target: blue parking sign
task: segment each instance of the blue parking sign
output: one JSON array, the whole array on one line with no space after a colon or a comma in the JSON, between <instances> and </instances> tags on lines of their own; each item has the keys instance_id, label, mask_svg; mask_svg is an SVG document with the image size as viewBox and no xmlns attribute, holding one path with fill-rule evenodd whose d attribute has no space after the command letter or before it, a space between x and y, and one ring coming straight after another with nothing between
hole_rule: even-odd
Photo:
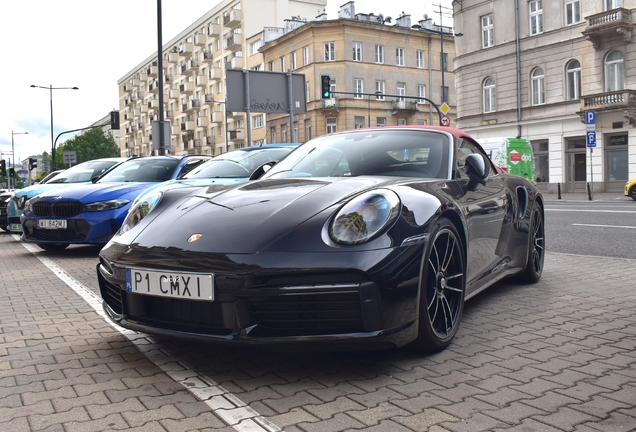
<instances>
[{"instance_id":1,"label":"blue parking sign","mask_svg":"<svg viewBox=\"0 0 636 432\"><path fill-rule=\"evenodd\" d=\"M591 148L596 147L596 132L594 131L587 131L586 136L586 143L588 148Z\"/></svg>"},{"instance_id":2,"label":"blue parking sign","mask_svg":"<svg viewBox=\"0 0 636 432\"><path fill-rule=\"evenodd\" d=\"M585 111L585 123L588 124L595 124L596 122L596 115L595 110L589 110Z\"/></svg>"}]
</instances>

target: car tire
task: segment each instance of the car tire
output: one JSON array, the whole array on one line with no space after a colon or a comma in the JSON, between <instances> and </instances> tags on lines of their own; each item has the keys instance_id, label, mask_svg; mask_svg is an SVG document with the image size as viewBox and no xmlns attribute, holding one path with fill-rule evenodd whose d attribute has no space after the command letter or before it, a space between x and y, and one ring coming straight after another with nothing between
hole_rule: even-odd
<instances>
[{"instance_id":1,"label":"car tire","mask_svg":"<svg viewBox=\"0 0 636 432\"><path fill-rule=\"evenodd\" d=\"M70 245L66 244L46 243L37 243L37 246L44 250L49 251L60 251L65 249Z\"/></svg>"},{"instance_id":2,"label":"car tire","mask_svg":"<svg viewBox=\"0 0 636 432\"><path fill-rule=\"evenodd\" d=\"M632 186L630 190L629 191L629 195L635 202L636 200L636 186Z\"/></svg>"},{"instance_id":3,"label":"car tire","mask_svg":"<svg viewBox=\"0 0 636 432\"><path fill-rule=\"evenodd\" d=\"M535 283L539 281L541 277L544 265L545 253L545 235L543 214L539 206L535 204L532 211L530 221L528 245L528 256L525 268L518 276L519 281L526 283Z\"/></svg>"},{"instance_id":4,"label":"car tire","mask_svg":"<svg viewBox=\"0 0 636 432\"><path fill-rule=\"evenodd\" d=\"M420 273L420 300L418 338L414 341L414 346L422 351L435 352L445 349L451 342L457 332L463 311L465 295L466 279L466 259L462 240L455 226L447 218L440 218L436 223L430 233L430 240L425 248Z\"/></svg>"}]
</instances>

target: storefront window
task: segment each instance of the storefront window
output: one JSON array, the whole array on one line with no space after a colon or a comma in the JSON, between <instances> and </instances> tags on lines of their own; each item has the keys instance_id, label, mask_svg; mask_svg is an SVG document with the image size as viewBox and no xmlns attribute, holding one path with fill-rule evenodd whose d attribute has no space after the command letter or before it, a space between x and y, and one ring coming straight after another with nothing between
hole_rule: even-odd
<instances>
[{"instance_id":1,"label":"storefront window","mask_svg":"<svg viewBox=\"0 0 636 432\"><path fill-rule=\"evenodd\" d=\"M532 146L534 155L535 165L535 183L549 182L549 167L548 144L548 140L543 140L539 141L533 141Z\"/></svg>"},{"instance_id":2,"label":"storefront window","mask_svg":"<svg viewBox=\"0 0 636 432\"><path fill-rule=\"evenodd\" d=\"M624 134L622 135L606 136L606 144L607 180L612 181L624 181L628 180L628 151L627 147L628 143L628 135Z\"/></svg>"}]
</instances>

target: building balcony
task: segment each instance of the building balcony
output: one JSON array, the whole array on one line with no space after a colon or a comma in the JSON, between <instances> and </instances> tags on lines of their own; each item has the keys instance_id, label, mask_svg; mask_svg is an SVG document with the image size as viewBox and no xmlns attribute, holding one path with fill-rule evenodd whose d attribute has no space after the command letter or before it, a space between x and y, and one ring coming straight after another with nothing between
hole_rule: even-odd
<instances>
[{"instance_id":1,"label":"building balcony","mask_svg":"<svg viewBox=\"0 0 636 432\"><path fill-rule=\"evenodd\" d=\"M215 102L214 95L212 94L205 94L204 97L204 103L208 104L212 104Z\"/></svg>"},{"instance_id":2,"label":"building balcony","mask_svg":"<svg viewBox=\"0 0 636 432\"><path fill-rule=\"evenodd\" d=\"M193 70L198 70L199 68L199 61L195 59L194 59L187 61L187 69L190 70L195 69Z\"/></svg>"},{"instance_id":3,"label":"building balcony","mask_svg":"<svg viewBox=\"0 0 636 432\"><path fill-rule=\"evenodd\" d=\"M396 101L392 101L392 108L393 110L402 111L407 111L414 112L418 110L417 106L417 102L414 100L410 101L404 100L400 100Z\"/></svg>"},{"instance_id":4,"label":"building balcony","mask_svg":"<svg viewBox=\"0 0 636 432\"><path fill-rule=\"evenodd\" d=\"M202 54L202 61L207 64L212 64L214 61L214 55L212 51L203 51Z\"/></svg>"},{"instance_id":5,"label":"building balcony","mask_svg":"<svg viewBox=\"0 0 636 432\"><path fill-rule=\"evenodd\" d=\"M245 142L246 138L246 134L244 130L230 130L229 133L229 140L233 142L235 144Z\"/></svg>"},{"instance_id":6,"label":"building balcony","mask_svg":"<svg viewBox=\"0 0 636 432\"><path fill-rule=\"evenodd\" d=\"M180 129L180 132L194 131L195 129L195 122L193 121L185 121L179 125Z\"/></svg>"},{"instance_id":7,"label":"building balcony","mask_svg":"<svg viewBox=\"0 0 636 432\"><path fill-rule=\"evenodd\" d=\"M156 77L158 74L158 68L157 66L153 64L146 69L146 74L150 77Z\"/></svg>"},{"instance_id":8,"label":"building balcony","mask_svg":"<svg viewBox=\"0 0 636 432\"><path fill-rule=\"evenodd\" d=\"M178 51L179 55L183 56L192 54L194 48L194 44L192 43L181 43L178 48Z\"/></svg>"},{"instance_id":9,"label":"building balcony","mask_svg":"<svg viewBox=\"0 0 636 432\"><path fill-rule=\"evenodd\" d=\"M243 69L244 67L244 61L242 57L233 57L229 63L229 68L234 69Z\"/></svg>"},{"instance_id":10,"label":"building balcony","mask_svg":"<svg viewBox=\"0 0 636 432\"><path fill-rule=\"evenodd\" d=\"M223 72L221 68L213 67L212 66L209 70L209 76L210 80L217 81L221 80L223 76Z\"/></svg>"},{"instance_id":11,"label":"building balcony","mask_svg":"<svg viewBox=\"0 0 636 432\"><path fill-rule=\"evenodd\" d=\"M207 36L204 34L195 34L194 37L194 45L199 46L205 46L205 45L207 42Z\"/></svg>"},{"instance_id":12,"label":"building balcony","mask_svg":"<svg viewBox=\"0 0 636 432\"><path fill-rule=\"evenodd\" d=\"M232 28L237 26L241 24L242 18L242 10L232 9L229 13L224 16L223 17L223 26L227 28Z\"/></svg>"},{"instance_id":13,"label":"building balcony","mask_svg":"<svg viewBox=\"0 0 636 432\"><path fill-rule=\"evenodd\" d=\"M210 123L208 117L198 117L197 120L197 127L201 128L204 127L208 127Z\"/></svg>"},{"instance_id":14,"label":"building balcony","mask_svg":"<svg viewBox=\"0 0 636 432\"><path fill-rule=\"evenodd\" d=\"M243 118L245 114L244 112L228 112L227 115L228 119L233 120L235 120Z\"/></svg>"},{"instance_id":15,"label":"building balcony","mask_svg":"<svg viewBox=\"0 0 636 432\"><path fill-rule=\"evenodd\" d=\"M631 41L634 25L631 19L631 10L622 8L618 8L585 17L587 24L586 28L582 33L587 39L591 41L596 50L601 49L601 42L605 39L609 40L622 37L626 43Z\"/></svg>"},{"instance_id":16,"label":"building balcony","mask_svg":"<svg viewBox=\"0 0 636 432\"><path fill-rule=\"evenodd\" d=\"M215 138L213 137L208 136L204 137L204 145L208 146L212 146L215 145Z\"/></svg>"},{"instance_id":17,"label":"building balcony","mask_svg":"<svg viewBox=\"0 0 636 432\"><path fill-rule=\"evenodd\" d=\"M636 122L636 90L625 89L611 92L607 92L583 96L581 100L581 110L577 113L584 119L585 110L595 110L597 113L622 111L632 127Z\"/></svg>"},{"instance_id":18,"label":"building balcony","mask_svg":"<svg viewBox=\"0 0 636 432\"><path fill-rule=\"evenodd\" d=\"M321 109L328 110L333 109L337 109L338 107L338 100L335 98L332 98L328 99L322 99L321 102Z\"/></svg>"},{"instance_id":19,"label":"building balcony","mask_svg":"<svg viewBox=\"0 0 636 432\"><path fill-rule=\"evenodd\" d=\"M139 105L139 112L142 113L147 113L148 111L148 109L147 104L142 103L142 104Z\"/></svg>"},{"instance_id":20,"label":"building balcony","mask_svg":"<svg viewBox=\"0 0 636 432\"><path fill-rule=\"evenodd\" d=\"M147 102L147 107L151 109L155 109L159 107L159 100L157 99L152 99Z\"/></svg>"},{"instance_id":21,"label":"building balcony","mask_svg":"<svg viewBox=\"0 0 636 432\"><path fill-rule=\"evenodd\" d=\"M185 107L185 111L187 112L191 112L195 111L199 109L201 105L199 99L189 99Z\"/></svg>"},{"instance_id":22,"label":"building balcony","mask_svg":"<svg viewBox=\"0 0 636 432\"><path fill-rule=\"evenodd\" d=\"M233 50L237 50L241 48L243 44L243 36L240 34L233 34L230 36L224 39L224 45L225 49L235 51Z\"/></svg>"},{"instance_id":23,"label":"building balcony","mask_svg":"<svg viewBox=\"0 0 636 432\"><path fill-rule=\"evenodd\" d=\"M197 75L195 79L195 85L198 86L207 86L207 85L209 81L208 77L205 75Z\"/></svg>"},{"instance_id":24,"label":"building balcony","mask_svg":"<svg viewBox=\"0 0 636 432\"><path fill-rule=\"evenodd\" d=\"M167 59L168 63L176 64L179 60L179 54L176 52L170 52L169 54L168 52Z\"/></svg>"},{"instance_id":25,"label":"building balcony","mask_svg":"<svg viewBox=\"0 0 636 432\"><path fill-rule=\"evenodd\" d=\"M153 94L157 94L158 92L159 87L156 82L153 82L147 85L148 92L149 92Z\"/></svg>"},{"instance_id":26,"label":"building balcony","mask_svg":"<svg viewBox=\"0 0 636 432\"><path fill-rule=\"evenodd\" d=\"M211 122L215 124L220 124L224 123L225 119L225 113L220 111L213 111L211 114Z\"/></svg>"},{"instance_id":27,"label":"building balcony","mask_svg":"<svg viewBox=\"0 0 636 432\"><path fill-rule=\"evenodd\" d=\"M169 90L169 98L172 99L178 99L180 95L180 90L176 88Z\"/></svg>"},{"instance_id":28,"label":"building balcony","mask_svg":"<svg viewBox=\"0 0 636 432\"><path fill-rule=\"evenodd\" d=\"M172 74L165 74L164 77L164 81L165 83L169 83L173 82L173 78Z\"/></svg>"},{"instance_id":29,"label":"building balcony","mask_svg":"<svg viewBox=\"0 0 636 432\"><path fill-rule=\"evenodd\" d=\"M172 110L166 110L165 113L165 118L174 118L174 111Z\"/></svg>"},{"instance_id":30,"label":"building balcony","mask_svg":"<svg viewBox=\"0 0 636 432\"><path fill-rule=\"evenodd\" d=\"M181 94L190 95L194 92L194 82L186 82L184 83L179 85L179 91Z\"/></svg>"},{"instance_id":31,"label":"building balcony","mask_svg":"<svg viewBox=\"0 0 636 432\"><path fill-rule=\"evenodd\" d=\"M209 36L213 36L215 37L220 35L222 30L222 28L220 24L209 23L207 27L207 35Z\"/></svg>"}]
</instances>

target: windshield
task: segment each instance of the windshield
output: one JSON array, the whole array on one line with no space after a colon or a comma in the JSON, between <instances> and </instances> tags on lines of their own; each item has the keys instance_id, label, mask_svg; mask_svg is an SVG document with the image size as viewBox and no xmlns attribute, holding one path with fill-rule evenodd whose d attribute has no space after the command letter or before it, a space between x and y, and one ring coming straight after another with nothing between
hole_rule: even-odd
<instances>
[{"instance_id":1,"label":"windshield","mask_svg":"<svg viewBox=\"0 0 636 432\"><path fill-rule=\"evenodd\" d=\"M249 151L243 150L238 150L225 153L214 158L187 174L184 178L188 179L197 178L248 178L259 167L268 162L277 162L292 151L292 147L288 148L263 148Z\"/></svg>"},{"instance_id":2,"label":"windshield","mask_svg":"<svg viewBox=\"0 0 636 432\"><path fill-rule=\"evenodd\" d=\"M121 162L116 160L104 161L94 160L96 161L88 161L72 167L60 173L48 182L46 183L69 183L90 182L92 178L101 175L115 165Z\"/></svg>"},{"instance_id":3,"label":"windshield","mask_svg":"<svg viewBox=\"0 0 636 432\"><path fill-rule=\"evenodd\" d=\"M402 129L398 130L377 130L355 131L324 136L308 141L265 174L262 178L313 177L350 177L366 175L435 178L448 178L449 172L450 138L446 133L427 130Z\"/></svg>"},{"instance_id":4,"label":"windshield","mask_svg":"<svg viewBox=\"0 0 636 432\"><path fill-rule=\"evenodd\" d=\"M162 159L148 159L140 158L130 160L118 166L101 178L97 183L128 182L162 182L170 179L173 173L179 164L179 160L170 158Z\"/></svg>"},{"instance_id":5,"label":"windshield","mask_svg":"<svg viewBox=\"0 0 636 432\"><path fill-rule=\"evenodd\" d=\"M40 179L40 184L45 184L53 179L63 172L62 170L58 170L50 173L41 180Z\"/></svg>"}]
</instances>

